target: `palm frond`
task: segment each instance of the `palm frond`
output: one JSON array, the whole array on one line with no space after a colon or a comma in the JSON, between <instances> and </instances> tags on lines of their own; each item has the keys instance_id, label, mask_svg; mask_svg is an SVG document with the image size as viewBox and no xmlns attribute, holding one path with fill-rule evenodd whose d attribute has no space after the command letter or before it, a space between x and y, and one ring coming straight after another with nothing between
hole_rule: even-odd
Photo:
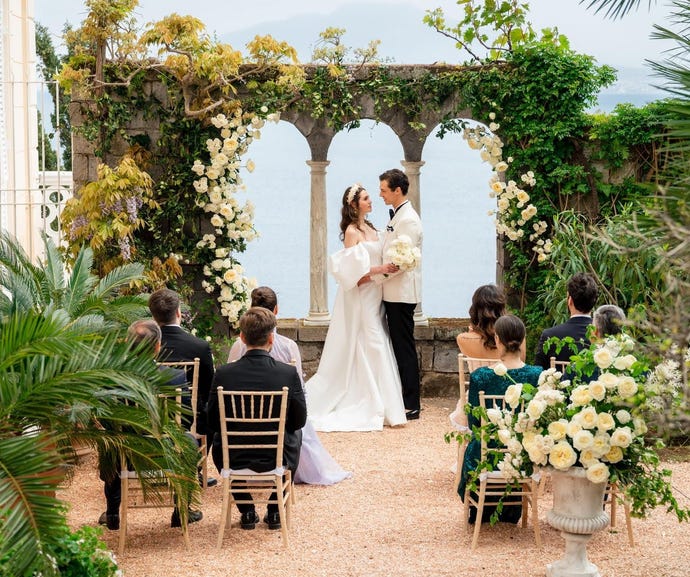
<instances>
[{"instance_id":1,"label":"palm frond","mask_svg":"<svg viewBox=\"0 0 690 577\"><path fill-rule=\"evenodd\" d=\"M78 316L79 312L84 301L97 283L97 278L91 271L93 264L93 251L87 247L82 247L77 256L71 270L64 306L73 316Z\"/></svg>"},{"instance_id":2,"label":"palm frond","mask_svg":"<svg viewBox=\"0 0 690 577\"><path fill-rule=\"evenodd\" d=\"M45 284L45 289L49 294L53 295L53 299L57 296L62 297L66 290L65 272L64 261L54 242L44 233L43 237L45 252L45 257L42 269L43 273L43 280Z\"/></svg>"},{"instance_id":3,"label":"palm frond","mask_svg":"<svg viewBox=\"0 0 690 577\"><path fill-rule=\"evenodd\" d=\"M641 2L641 0L590 0L586 9L596 8L595 13L603 12L606 17L614 19L623 17L632 11L638 9ZM652 8L653 0L648 0L648 8ZM585 4L588 0L580 0L581 4Z\"/></svg>"}]
</instances>

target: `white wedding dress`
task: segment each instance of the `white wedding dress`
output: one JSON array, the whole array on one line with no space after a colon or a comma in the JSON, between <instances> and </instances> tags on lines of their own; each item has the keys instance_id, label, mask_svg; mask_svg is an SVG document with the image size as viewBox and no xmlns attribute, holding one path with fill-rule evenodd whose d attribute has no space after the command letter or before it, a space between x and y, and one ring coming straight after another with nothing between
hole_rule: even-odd
<instances>
[{"instance_id":1,"label":"white wedding dress","mask_svg":"<svg viewBox=\"0 0 690 577\"><path fill-rule=\"evenodd\" d=\"M331 321L317 372L306 384L308 411L308 417L317 431L362 431L381 430L385 424L393 426L403 424L406 420L399 375L384 317L381 286L373 282L357 287L358 280L369 272L371 267L381 264L381 241L367 241L339 251L329 258L329 272L333 274L339 284Z\"/></svg>"}]
</instances>

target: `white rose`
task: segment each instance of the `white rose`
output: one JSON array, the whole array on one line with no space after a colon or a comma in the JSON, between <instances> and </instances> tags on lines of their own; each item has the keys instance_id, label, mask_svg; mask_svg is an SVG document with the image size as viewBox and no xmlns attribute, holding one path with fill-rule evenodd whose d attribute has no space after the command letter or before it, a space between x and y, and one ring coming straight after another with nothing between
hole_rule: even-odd
<instances>
[{"instance_id":1,"label":"white rose","mask_svg":"<svg viewBox=\"0 0 690 577\"><path fill-rule=\"evenodd\" d=\"M613 429L615 426L615 422L613 416L608 413L598 413L597 428L602 431L607 431Z\"/></svg>"},{"instance_id":2,"label":"white rose","mask_svg":"<svg viewBox=\"0 0 690 577\"><path fill-rule=\"evenodd\" d=\"M585 429L592 429L597 426L598 419L598 415L594 407L588 406L581 410L579 414L577 415L579 424Z\"/></svg>"},{"instance_id":3,"label":"white rose","mask_svg":"<svg viewBox=\"0 0 690 577\"><path fill-rule=\"evenodd\" d=\"M559 419L558 421L554 421L548 424L548 432L551 437L554 441L559 441L565 438L566 435L568 422L564 419Z\"/></svg>"},{"instance_id":4,"label":"white rose","mask_svg":"<svg viewBox=\"0 0 690 577\"><path fill-rule=\"evenodd\" d=\"M609 468L603 463L599 462L588 467L586 471L586 476L589 481L596 484L607 482L609 477Z\"/></svg>"},{"instance_id":5,"label":"white rose","mask_svg":"<svg viewBox=\"0 0 690 577\"><path fill-rule=\"evenodd\" d=\"M632 397L637 393L638 389L638 385L632 377L628 376L623 376L619 381L617 389L620 396L625 399Z\"/></svg>"},{"instance_id":6,"label":"white rose","mask_svg":"<svg viewBox=\"0 0 690 577\"><path fill-rule=\"evenodd\" d=\"M594 443L594 437L590 431L583 429L575 434L573 438L573 447L578 450L583 450L588 449L592 447Z\"/></svg>"},{"instance_id":7,"label":"white rose","mask_svg":"<svg viewBox=\"0 0 690 577\"><path fill-rule=\"evenodd\" d=\"M613 357L610 351L605 346L596 350L592 358L600 369L605 369L609 367L613 362Z\"/></svg>"},{"instance_id":8,"label":"white rose","mask_svg":"<svg viewBox=\"0 0 690 577\"><path fill-rule=\"evenodd\" d=\"M623 448L627 448L631 444L633 437L630 427L626 427L617 428L611 435L611 446L617 446Z\"/></svg>"},{"instance_id":9,"label":"white rose","mask_svg":"<svg viewBox=\"0 0 690 577\"><path fill-rule=\"evenodd\" d=\"M623 425L627 424L631 419L632 418L630 414L627 410L622 409L618 411L617 411L615 416L618 422Z\"/></svg>"},{"instance_id":10,"label":"white rose","mask_svg":"<svg viewBox=\"0 0 690 577\"><path fill-rule=\"evenodd\" d=\"M600 401L604 399L606 394L606 389L605 385L601 382L596 380L589 383L589 392L593 399Z\"/></svg>"},{"instance_id":11,"label":"white rose","mask_svg":"<svg viewBox=\"0 0 690 577\"><path fill-rule=\"evenodd\" d=\"M522 384L511 384L506 390L504 396L505 400L511 408L515 408L519 405L520 401L521 394L522 388Z\"/></svg>"},{"instance_id":12,"label":"white rose","mask_svg":"<svg viewBox=\"0 0 690 577\"><path fill-rule=\"evenodd\" d=\"M580 385L574 389L571 393L570 399L572 403L576 406L586 406L591 402L592 398L591 394L590 394L588 385Z\"/></svg>"},{"instance_id":13,"label":"white rose","mask_svg":"<svg viewBox=\"0 0 690 577\"><path fill-rule=\"evenodd\" d=\"M587 449L580 452L579 459L580 463L585 467L588 467L598 462L598 460L591 449Z\"/></svg>"},{"instance_id":14,"label":"white rose","mask_svg":"<svg viewBox=\"0 0 690 577\"><path fill-rule=\"evenodd\" d=\"M532 399L529 403L526 410L527 414L535 421L540 417L546 408L546 404L542 401L536 399Z\"/></svg>"},{"instance_id":15,"label":"white rose","mask_svg":"<svg viewBox=\"0 0 690 577\"><path fill-rule=\"evenodd\" d=\"M610 449L610 437L607 433L603 432L598 432L594 437L593 444L591 448L592 451L596 456L598 458L608 453Z\"/></svg>"},{"instance_id":16,"label":"white rose","mask_svg":"<svg viewBox=\"0 0 690 577\"><path fill-rule=\"evenodd\" d=\"M618 376L612 373L608 372L604 372L599 376L598 381L600 382L608 389L614 388L618 384L619 378Z\"/></svg>"},{"instance_id":17,"label":"white rose","mask_svg":"<svg viewBox=\"0 0 690 577\"><path fill-rule=\"evenodd\" d=\"M640 436L644 435L647 431L647 426L643 418L639 417L635 417L633 420L634 432L636 436Z\"/></svg>"},{"instance_id":18,"label":"white rose","mask_svg":"<svg viewBox=\"0 0 690 577\"><path fill-rule=\"evenodd\" d=\"M220 228L223 224L223 220L218 214L214 214L211 218L210 223L216 228Z\"/></svg>"},{"instance_id":19,"label":"white rose","mask_svg":"<svg viewBox=\"0 0 690 577\"><path fill-rule=\"evenodd\" d=\"M578 432L582 430L582 427L575 418L566 424L566 433L568 437L573 438Z\"/></svg>"},{"instance_id":20,"label":"white rose","mask_svg":"<svg viewBox=\"0 0 690 577\"><path fill-rule=\"evenodd\" d=\"M501 411L496 408L488 408L486 412L487 412L487 417L489 421L493 424L498 425L501 419L502 415Z\"/></svg>"},{"instance_id":21,"label":"white rose","mask_svg":"<svg viewBox=\"0 0 690 577\"><path fill-rule=\"evenodd\" d=\"M504 376L507 374L507 370L506 366L502 363L497 363L493 368L494 373L498 376Z\"/></svg>"},{"instance_id":22,"label":"white rose","mask_svg":"<svg viewBox=\"0 0 690 577\"><path fill-rule=\"evenodd\" d=\"M507 446L511 438L511 434L509 430L505 429L499 429L498 434L498 438L501 443L505 446Z\"/></svg>"},{"instance_id":23,"label":"white rose","mask_svg":"<svg viewBox=\"0 0 690 577\"><path fill-rule=\"evenodd\" d=\"M630 369L637 360L633 355L629 354L616 358L613 365L616 369L621 370L626 370Z\"/></svg>"},{"instance_id":24,"label":"white rose","mask_svg":"<svg viewBox=\"0 0 690 577\"><path fill-rule=\"evenodd\" d=\"M577 457L576 453L567 441L559 441L552 449L549 455L549 463L557 469L562 470L566 470L576 463Z\"/></svg>"},{"instance_id":25,"label":"white rose","mask_svg":"<svg viewBox=\"0 0 690 577\"><path fill-rule=\"evenodd\" d=\"M613 464L617 463L623 459L623 453L621 448L617 446L612 446L607 454L602 458L607 461Z\"/></svg>"}]
</instances>

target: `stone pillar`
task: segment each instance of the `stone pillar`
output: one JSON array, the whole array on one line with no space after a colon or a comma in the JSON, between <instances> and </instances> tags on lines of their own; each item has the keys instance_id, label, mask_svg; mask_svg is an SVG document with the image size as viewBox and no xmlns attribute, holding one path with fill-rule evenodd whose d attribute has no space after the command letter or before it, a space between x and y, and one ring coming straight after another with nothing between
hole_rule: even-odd
<instances>
[{"instance_id":1,"label":"stone pillar","mask_svg":"<svg viewBox=\"0 0 690 577\"><path fill-rule=\"evenodd\" d=\"M402 160L401 163L409 180L408 198L415 209L421 217L420 175L421 167L426 163L423 161L408 161ZM422 313L422 302L417 304L414 317L415 325L422 326L428 326L429 322L427 317Z\"/></svg>"},{"instance_id":2,"label":"stone pillar","mask_svg":"<svg viewBox=\"0 0 690 577\"><path fill-rule=\"evenodd\" d=\"M327 260L327 208L326 185L326 168L330 161L307 161L311 171L310 246L310 309L308 315L304 320L304 325L329 325L330 315L328 309L327 272L326 264Z\"/></svg>"}]
</instances>

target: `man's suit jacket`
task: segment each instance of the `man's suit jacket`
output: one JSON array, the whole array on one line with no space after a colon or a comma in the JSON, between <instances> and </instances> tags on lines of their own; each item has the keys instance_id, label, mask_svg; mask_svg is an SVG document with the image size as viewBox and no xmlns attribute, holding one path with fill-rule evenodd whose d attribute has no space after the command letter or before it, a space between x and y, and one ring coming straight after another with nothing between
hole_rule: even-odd
<instances>
[{"instance_id":1,"label":"man's suit jacket","mask_svg":"<svg viewBox=\"0 0 690 577\"><path fill-rule=\"evenodd\" d=\"M192 361L197 357L200 359L197 406L197 433L204 434L206 430L206 408L214 376L214 365L212 353L208 342L193 335L176 325L165 325L160 327L162 334L161 349L158 356L158 360L167 362Z\"/></svg>"},{"instance_id":2,"label":"man's suit jacket","mask_svg":"<svg viewBox=\"0 0 690 577\"><path fill-rule=\"evenodd\" d=\"M225 390L280 391L284 386L288 386L288 403L286 415L286 428L284 444L284 464L294 472L298 464L301 445L301 428L305 425L307 417L307 405L296 367L274 360L267 351L259 349L250 349L239 360L219 367L215 375L214 388L208 406L208 421L210 429L215 432L220 432L220 416L216 389L219 385ZM233 451L231 465L233 469L249 468L258 472L272 470L275 465L275 454L255 449L248 449L244 451ZM220 435L215 435L213 449L214 462L219 469L222 464L222 449Z\"/></svg>"},{"instance_id":3,"label":"man's suit jacket","mask_svg":"<svg viewBox=\"0 0 690 577\"><path fill-rule=\"evenodd\" d=\"M390 302L418 303L422 300L421 285L421 265L410 271L399 271L386 277L382 275L374 275L373 280L378 283L382 283L383 295L383 300ZM422 246L422 227L420 218L410 202L399 207L399 208L389 223L383 238L382 249L382 262L386 263L391 261L385 254L391 245L392 241L401 235L406 235L410 238L413 245L418 247L421 252Z\"/></svg>"},{"instance_id":4,"label":"man's suit jacket","mask_svg":"<svg viewBox=\"0 0 690 577\"><path fill-rule=\"evenodd\" d=\"M543 347L546 340L552 337L564 338L572 336L579 351L588 346L590 341L586 338L588 328L592 323L592 318L588 316L575 316L569 318L566 322L555 326L543 331L540 337L535 357L535 365L541 366L545 369L550 368L550 357L555 356L557 361L569 361L573 353L569 346L564 346L561 350L557 355L553 346L544 354Z\"/></svg>"}]
</instances>

